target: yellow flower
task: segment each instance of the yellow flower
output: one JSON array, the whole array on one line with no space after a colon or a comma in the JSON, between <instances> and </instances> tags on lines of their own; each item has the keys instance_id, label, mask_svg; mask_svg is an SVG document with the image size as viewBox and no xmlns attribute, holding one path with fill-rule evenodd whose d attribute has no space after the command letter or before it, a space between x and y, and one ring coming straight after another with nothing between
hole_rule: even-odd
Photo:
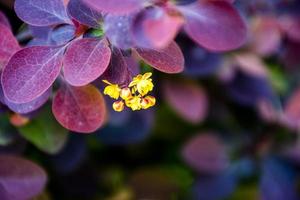
<instances>
[{"instance_id":1,"label":"yellow flower","mask_svg":"<svg viewBox=\"0 0 300 200\"><path fill-rule=\"evenodd\" d=\"M156 101L155 97L151 96L145 96L147 97L143 98L141 103L142 109L147 109L155 105Z\"/></svg>"},{"instance_id":2,"label":"yellow flower","mask_svg":"<svg viewBox=\"0 0 300 200\"><path fill-rule=\"evenodd\" d=\"M113 109L118 112L122 112L124 109L124 102L122 101L116 101L118 102L114 102L113 105Z\"/></svg>"},{"instance_id":3,"label":"yellow flower","mask_svg":"<svg viewBox=\"0 0 300 200\"><path fill-rule=\"evenodd\" d=\"M151 79L149 78L153 75L151 74L153 73L149 72L143 75L139 75L133 78L133 80L129 85L129 87L136 87L137 91L143 96L147 94L151 91L152 91L154 86Z\"/></svg>"},{"instance_id":4,"label":"yellow flower","mask_svg":"<svg viewBox=\"0 0 300 200\"><path fill-rule=\"evenodd\" d=\"M137 96L134 96L132 97L127 100L126 101L126 106L130 108L134 111L136 110L140 110L142 108L141 103L141 97Z\"/></svg>"},{"instance_id":5,"label":"yellow flower","mask_svg":"<svg viewBox=\"0 0 300 200\"><path fill-rule=\"evenodd\" d=\"M130 89L128 88L123 88L120 93L120 97L124 100L126 100L132 97L132 94Z\"/></svg>"},{"instance_id":6,"label":"yellow flower","mask_svg":"<svg viewBox=\"0 0 300 200\"><path fill-rule=\"evenodd\" d=\"M108 80L103 80L104 83L108 84L108 86L106 86L104 90L104 94L109 96L114 99L118 99L120 95L121 90L119 86L117 84L113 84L107 81Z\"/></svg>"}]
</instances>

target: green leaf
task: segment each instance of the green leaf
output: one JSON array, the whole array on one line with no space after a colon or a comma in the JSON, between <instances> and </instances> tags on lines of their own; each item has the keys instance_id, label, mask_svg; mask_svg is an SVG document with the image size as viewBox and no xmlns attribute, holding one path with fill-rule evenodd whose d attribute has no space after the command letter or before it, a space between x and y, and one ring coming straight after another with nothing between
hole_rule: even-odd
<instances>
[{"instance_id":1,"label":"green leaf","mask_svg":"<svg viewBox=\"0 0 300 200\"><path fill-rule=\"evenodd\" d=\"M55 154L59 152L63 147L66 142L67 138L68 131L59 125L56 121L53 115L52 115L50 106L46 106L31 122L24 126L19 128L21 135L42 151L51 154Z\"/></svg>"}]
</instances>

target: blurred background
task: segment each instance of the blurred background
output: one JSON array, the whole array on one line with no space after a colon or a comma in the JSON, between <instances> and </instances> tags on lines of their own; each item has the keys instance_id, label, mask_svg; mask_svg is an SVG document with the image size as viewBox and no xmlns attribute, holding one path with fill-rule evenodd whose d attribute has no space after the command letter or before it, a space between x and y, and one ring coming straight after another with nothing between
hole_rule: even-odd
<instances>
[{"instance_id":1,"label":"blurred background","mask_svg":"<svg viewBox=\"0 0 300 200\"><path fill-rule=\"evenodd\" d=\"M186 61L185 71L181 74L169 75L154 71L155 93L158 102L155 107L146 111L135 112L125 111L119 114L110 109L110 120L106 126L93 134L87 135L72 133L62 136L55 136L55 144L50 144L45 140L36 142L19 133L19 129L11 126L12 119L3 107L0 123L0 153L20 155L37 163L45 169L48 175L48 184L45 190L36 200L127 200L135 199L154 200L219 200L223 199L234 200L300 200L299 180L300 164L300 42L300 2L296 0L235 0L235 5L247 22L249 30L247 43L240 49L225 53L213 53L203 49L194 43L184 34L180 34L176 39L184 54ZM7 0L0 0L0 9L8 18L16 35L22 28L22 23L12 9L13 1ZM37 114L40 118L51 115L48 104ZM59 152L49 153L62 140L66 141ZM143 64L142 69L145 71L154 70Z\"/></svg>"}]
</instances>

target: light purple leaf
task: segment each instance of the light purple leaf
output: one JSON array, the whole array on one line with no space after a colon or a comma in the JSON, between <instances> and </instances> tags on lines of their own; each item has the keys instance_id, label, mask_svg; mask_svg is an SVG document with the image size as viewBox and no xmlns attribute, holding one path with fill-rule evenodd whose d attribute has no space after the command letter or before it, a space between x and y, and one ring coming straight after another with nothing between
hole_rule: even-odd
<instances>
[{"instance_id":1,"label":"light purple leaf","mask_svg":"<svg viewBox=\"0 0 300 200\"><path fill-rule=\"evenodd\" d=\"M192 82L174 81L165 81L163 86L163 90L165 98L172 108L183 118L188 121L192 123L198 123L204 120L207 114L208 108L208 100L205 91L200 87L196 84Z\"/></svg>"},{"instance_id":2,"label":"light purple leaf","mask_svg":"<svg viewBox=\"0 0 300 200\"><path fill-rule=\"evenodd\" d=\"M132 33L134 41L138 47L141 47L159 49L166 48L175 38L180 29L184 22L184 19L180 12L173 8L169 7L165 8L161 7L155 7L147 9L140 12L135 18L132 24Z\"/></svg>"},{"instance_id":3,"label":"light purple leaf","mask_svg":"<svg viewBox=\"0 0 300 200\"><path fill-rule=\"evenodd\" d=\"M47 175L45 171L41 167L34 163L28 160L19 157L13 156L1 155L0 158L0 196L1 200L20 200L31 199L37 195L41 193L45 186L47 181Z\"/></svg>"},{"instance_id":4,"label":"light purple leaf","mask_svg":"<svg viewBox=\"0 0 300 200\"><path fill-rule=\"evenodd\" d=\"M95 28L99 28L102 17L102 16L101 12L94 10L90 7L87 6L83 1L84 0L70 0L67 7L68 12L72 18L84 25Z\"/></svg>"},{"instance_id":5,"label":"light purple leaf","mask_svg":"<svg viewBox=\"0 0 300 200\"><path fill-rule=\"evenodd\" d=\"M56 45L61 45L65 44L75 37L75 31L76 31L74 26L72 25L63 25L65 26L61 26L53 30L51 34L51 42Z\"/></svg>"},{"instance_id":6,"label":"light purple leaf","mask_svg":"<svg viewBox=\"0 0 300 200\"><path fill-rule=\"evenodd\" d=\"M105 13L116 14L121 15L131 13L137 11L141 9L145 6L145 0L100 0L84 0L85 2L93 8Z\"/></svg>"},{"instance_id":7,"label":"light purple leaf","mask_svg":"<svg viewBox=\"0 0 300 200\"><path fill-rule=\"evenodd\" d=\"M225 146L217 136L211 133L206 133L204 134L199 134L195 136L188 140L183 149L182 153L183 157L187 164L188 164L198 172L201 173L217 174L224 171L229 165L229 160L225 150Z\"/></svg>"},{"instance_id":8,"label":"light purple leaf","mask_svg":"<svg viewBox=\"0 0 300 200\"><path fill-rule=\"evenodd\" d=\"M132 74L130 72L129 68L125 59L120 50L116 48L114 48L112 52L112 55L110 65L101 77L102 80L107 80L112 83L122 85L128 85L132 78Z\"/></svg>"},{"instance_id":9,"label":"light purple leaf","mask_svg":"<svg viewBox=\"0 0 300 200\"><path fill-rule=\"evenodd\" d=\"M51 27L47 27L31 26L30 25L28 26L31 33L34 38L37 38L47 40L49 39L51 34L53 30L53 28Z\"/></svg>"},{"instance_id":10,"label":"light purple leaf","mask_svg":"<svg viewBox=\"0 0 300 200\"><path fill-rule=\"evenodd\" d=\"M2 24L9 28L10 30L11 28L11 26L9 21L5 15L0 11L0 24Z\"/></svg>"},{"instance_id":11,"label":"light purple leaf","mask_svg":"<svg viewBox=\"0 0 300 200\"><path fill-rule=\"evenodd\" d=\"M180 7L180 9L186 17L186 24L184 28L187 34L196 42L200 45L210 50L217 51L223 51L235 49L243 45L246 40L247 36L247 30L246 25L244 21L241 17L236 9L229 3L225 1L199 1L190 5Z\"/></svg>"},{"instance_id":12,"label":"light purple leaf","mask_svg":"<svg viewBox=\"0 0 300 200\"><path fill-rule=\"evenodd\" d=\"M64 49L64 47L44 46L38 46L32 47L25 48L21 50L14 54L6 66L3 70L1 79L2 83L3 91L6 98L10 101L18 104L31 102L35 99L40 96L49 89L59 75L62 64Z\"/></svg>"},{"instance_id":13,"label":"light purple leaf","mask_svg":"<svg viewBox=\"0 0 300 200\"><path fill-rule=\"evenodd\" d=\"M0 36L1 34L0 41L0 69L7 63L9 59L14 53L20 49L18 42L12 33L10 29L6 26L2 24L0 24Z\"/></svg>"},{"instance_id":14,"label":"light purple leaf","mask_svg":"<svg viewBox=\"0 0 300 200\"><path fill-rule=\"evenodd\" d=\"M104 20L104 24L103 28L106 35L113 46L123 49L128 49L134 46L134 44L132 40L132 36L130 31L131 25L134 15L124 15L120 16L116 15L109 15L109 14L105 16Z\"/></svg>"},{"instance_id":15,"label":"light purple leaf","mask_svg":"<svg viewBox=\"0 0 300 200\"><path fill-rule=\"evenodd\" d=\"M300 126L300 88L297 88L293 93L286 103L285 108L284 106L284 111L282 119L283 123L287 125L289 127L294 129L298 129Z\"/></svg>"},{"instance_id":16,"label":"light purple leaf","mask_svg":"<svg viewBox=\"0 0 300 200\"><path fill-rule=\"evenodd\" d=\"M67 82L74 86L83 86L88 84L95 80L104 73L108 66L110 62L111 55L111 51L106 40L100 40L96 38L86 38L75 41L71 44L67 50L64 59L64 65L63 69L65 78Z\"/></svg>"},{"instance_id":17,"label":"light purple leaf","mask_svg":"<svg viewBox=\"0 0 300 200\"><path fill-rule=\"evenodd\" d=\"M90 133L95 131L102 126L106 118L106 108L103 96L95 86L91 85L80 87L74 87L66 85L58 91L53 101L52 107L52 111L55 117L60 124L64 127L72 131L83 133Z\"/></svg>"},{"instance_id":18,"label":"light purple leaf","mask_svg":"<svg viewBox=\"0 0 300 200\"><path fill-rule=\"evenodd\" d=\"M142 60L156 69L163 72L168 73L179 73L183 71L184 67L184 57L180 49L176 43L172 42L167 48L161 50L147 49L138 48L136 50L138 54L141 58Z\"/></svg>"},{"instance_id":19,"label":"light purple leaf","mask_svg":"<svg viewBox=\"0 0 300 200\"><path fill-rule=\"evenodd\" d=\"M18 17L28 24L36 26L45 26L61 24L66 23L72 23L67 14L66 11L65 7L62 0L16 0L15 3L15 12L17 13Z\"/></svg>"}]
</instances>

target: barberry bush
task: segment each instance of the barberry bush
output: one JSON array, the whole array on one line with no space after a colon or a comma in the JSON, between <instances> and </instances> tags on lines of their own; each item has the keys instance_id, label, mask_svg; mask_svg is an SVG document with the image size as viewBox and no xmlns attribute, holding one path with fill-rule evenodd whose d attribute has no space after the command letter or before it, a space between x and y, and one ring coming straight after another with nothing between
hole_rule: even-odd
<instances>
[{"instance_id":1,"label":"barberry bush","mask_svg":"<svg viewBox=\"0 0 300 200\"><path fill-rule=\"evenodd\" d=\"M138 0L0 0L0 70L1 74L0 101L0 200L55 199L89 200L94 199L120 200L143 199L190 199L201 200L234 199L295 200L300 198L297 187L299 168L300 89L299 85L300 27L300 3L296 0Z\"/></svg>"}]
</instances>

